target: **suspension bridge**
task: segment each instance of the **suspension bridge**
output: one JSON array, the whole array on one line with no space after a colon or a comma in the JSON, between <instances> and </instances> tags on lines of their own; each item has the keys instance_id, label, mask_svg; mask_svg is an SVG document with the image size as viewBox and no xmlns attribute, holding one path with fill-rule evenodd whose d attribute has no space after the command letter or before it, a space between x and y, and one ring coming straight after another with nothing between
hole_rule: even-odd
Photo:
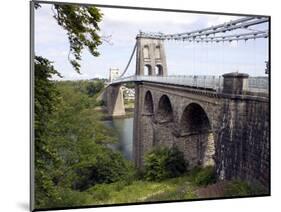
<instances>
[{"instance_id":1,"label":"suspension bridge","mask_svg":"<svg viewBox=\"0 0 281 212\"><path fill-rule=\"evenodd\" d=\"M144 154L156 146L165 146L169 147L176 146L183 152L186 159L189 163L189 167L215 165L217 176L221 180L237 178L259 183L264 186L268 186L269 178L269 120L268 77L252 77L245 73L234 72L226 73L221 76L182 76L168 75L166 56L163 42L170 40L197 43L217 43L263 39L267 39L269 35L267 29L261 30L252 27L269 22L268 17L245 17L225 23L198 30L172 34L140 32L136 37L136 42L127 64L121 76L108 84L106 91L106 102L109 114L116 116L125 114L123 95L120 86L125 83L135 82L135 95L133 153L135 165L141 169L143 166ZM135 54L136 54L136 65L135 74L126 77L126 73Z\"/></svg>"}]
</instances>

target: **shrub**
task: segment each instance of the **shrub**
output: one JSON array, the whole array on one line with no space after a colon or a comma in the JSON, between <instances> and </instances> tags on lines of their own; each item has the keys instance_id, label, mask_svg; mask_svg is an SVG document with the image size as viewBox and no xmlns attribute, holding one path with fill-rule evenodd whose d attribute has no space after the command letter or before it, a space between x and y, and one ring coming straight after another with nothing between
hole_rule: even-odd
<instances>
[{"instance_id":1,"label":"shrub","mask_svg":"<svg viewBox=\"0 0 281 212\"><path fill-rule=\"evenodd\" d=\"M101 81L101 80L97 80L99 81L90 82L87 84L86 89L88 96L92 97L93 96L100 92L101 92L101 91L104 87L104 82Z\"/></svg>"},{"instance_id":2,"label":"shrub","mask_svg":"<svg viewBox=\"0 0 281 212\"><path fill-rule=\"evenodd\" d=\"M97 101L95 105L98 106L106 106L105 101L103 100L99 100L101 101Z\"/></svg>"},{"instance_id":3,"label":"shrub","mask_svg":"<svg viewBox=\"0 0 281 212\"><path fill-rule=\"evenodd\" d=\"M116 182L122 180L126 181L129 185L135 176L133 165L128 161L124 159L121 153L113 151L107 148L101 155L97 157L96 163L89 167L81 168L77 170L77 177L73 186L73 189L83 191L94 185L99 184L106 184Z\"/></svg>"},{"instance_id":4,"label":"shrub","mask_svg":"<svg viewBox=\"0 0 281 212\"><path fill-rule=\"evenodd\" d=\"M190 173L191 173L192 182L198 186L205 186L210 184L215 183L216 179L215 172L215 170L213 166L208 166L204 168L199 168L197 167L193 169Z\"/></svg>"},{"instance_id":5,"label":"shrub","mask_svg":"<svg viewBox=\"0 0 281 212\"><path fill-rule=\"evenodd\" d=\"M59 187L55 187L57 196L57 198L51 198L46 196L40 199L40 204L38 204L37 203L36 208L40 209L44 208L57 207L72 207L85 205L89 204L90 201L91 203L91 195L86 192L82 192L76 191L71 189L58 186Z\"/></svg>"},{"instance_id":6,"label":"shrub","mask_svg":"<svg viewBox=\"0 0 281 212\"><path fill-rule=\"evenodd\" d=\"M144 173L144 177L145 179L150 181L157 180L162 180L168 178L176 177L181 175L186 171L187 167L187 162L185 161L183 153L178 150L178 149L174 147L170 149L165 147L166 148L159 148L155 149L150 152L145 156L144 167L145 168Z\"/></svg>"},{"instance_id":7,"label":"shrub","mask_svg":"<svg viewBox=\"0 0 281 212\"><path fill-rule=\"evenodd\" d=\"M92 194L94 199L96 200L94 201L103 201L109 198L110 197L109 193L110 195L110 189L108 189L112 187L108 187L104 184L99 184L89 190L88 193Z\"/></svg>"}]
</instances>

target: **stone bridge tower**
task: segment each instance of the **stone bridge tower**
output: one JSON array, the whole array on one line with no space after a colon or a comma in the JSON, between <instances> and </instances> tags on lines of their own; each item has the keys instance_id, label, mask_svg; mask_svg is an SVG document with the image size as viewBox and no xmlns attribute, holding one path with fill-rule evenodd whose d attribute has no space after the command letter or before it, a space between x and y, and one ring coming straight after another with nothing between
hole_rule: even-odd
<instances>
[{"instance_id":1,"label":"stone bridge tower","mask_svg":"<svg viewBox=\"0 0 281 212\"><path fill-rule=\"evenodd\" d=\"M141 34L136 37L137 43L136 64L136 75L141 75L162 76L167 76L167 70L166 57L164 47L164 43L162 39L152 38L143 37Z\"/></svg>"}]
</instances>

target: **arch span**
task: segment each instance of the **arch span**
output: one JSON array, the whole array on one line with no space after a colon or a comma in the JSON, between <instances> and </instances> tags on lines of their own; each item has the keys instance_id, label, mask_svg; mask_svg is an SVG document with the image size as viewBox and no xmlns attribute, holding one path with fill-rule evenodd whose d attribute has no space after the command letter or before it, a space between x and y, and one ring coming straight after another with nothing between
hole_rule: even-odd
<instances>
[{"instance_id":1,"label":"arch span","mask_svg":"<svg viewBox=\"0 0 281 212\"><path fill-rule=\"evenodd\" d=\"M195 103L190 103L184 110L181 119L180 124L180 128L183 133L188 133L195 134L207 132L211 130L211 127L209 119L206 112L204 110L199 104Z\"/></svg>"},{"instance_id":2,"label":"arch span","mask_svg":"<svg viewBox=\"0 0 281 212\"><path fill-rule=\"evenodd\" d=\"M186 106L181 117L180 122L180 128L182 140L181 141L183 146L185 157L189 162L190 168L197 166L205 166L214 165L214 157L213 159L215 153L214 138L212 130L210 121L207 114L204 110L198 103L192 103Z\"/></svg>"},{"instance_id":3,"label":"arch span","mask_svg":"<svg viewBox=\"0 0 281 212\"><path fill-rule=\"evenodd\" d=\"M162 95L159 101L156 116L156 120L159 122L169 122L173 121L173 111L171 102L168 96L166 95Z\"/></svg>"},{"instance_id":4,"label":"arch span","mask_svg":"<svg viewBox=\"0 0 281 212\"><path fill-rule=\"evenodd\" d=\"M142 129L141 134L143 134L146 136L142 138L142 141L140 145L142 150L142 159L146 152L147 152L151 150L154 145L154 140L155 140L154 136L153 123L153 118L154 110L153 103L153 99L151 91L147 90L145 93L143 103L143 112L141 118L141 125L142 123L141 131Z\"/></svg>"},{"instance_id":5,"label":"arch span","mask_svg":"<svg viewBox=\"0 0 281 212\"><path fill-rule=\"evenodd\" d=\"M150 91L147 91L145 95L144 102L144 112L147 113L152 114L154 113L153 100L152 95Z\"/></svg>"}]
</instances>

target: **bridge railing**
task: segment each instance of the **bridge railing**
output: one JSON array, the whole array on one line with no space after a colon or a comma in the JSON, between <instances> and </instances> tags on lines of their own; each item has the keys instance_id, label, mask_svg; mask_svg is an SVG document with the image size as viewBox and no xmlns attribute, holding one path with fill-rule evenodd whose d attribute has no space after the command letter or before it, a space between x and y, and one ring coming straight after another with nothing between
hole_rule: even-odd
<instances>
[{"instance_id":1,"label":"bridge railing","mask_svg":"<svg viewBox=\"0 0 281 212\"><path fill-rule=\"evenodd\" d=\"M269 82L268 77L249 77L248 80L248 91L252 92L267 93L268 93L269 89Z\"/></svg>"},{"instance_id":2,"label":"bridge railing","mask_svg":"<svg viewBox=\"0 0 281 212\"><path fill-rule=\"evenodd\" d=\"M132 75L134 76L130 76L122 78L117 79L110 84L116 84L130 82L139 82L143 81L150 82L157 82L167 84L176 85L180 85L198 88L203 89L209 89L214 90L218 92L222 92L223 88L223 76L201 75L193 75L185 76L181 75L159 76L144 76ZM253 92L268 93L268 78L266 77L249 77L248 80L248 86L244 89L247 91Z\"/></svg>"},{"instance_id":3,"label":"bridge railing","mask_svg":"<svg viewBox=\"0 0 281 212\"><path fill-rule=\"evenodd\" d=\"M132 75L134 76L130 76L118 79L112 82L112 84L124 83L128 82L133 81L137 82L138 81L157 82L162 83L174 85L180 85L193 87L205 89L211 89L219 91L222 89L222 85L223 81L221 76L202 76L196 75L184 76L180 75L160 76L140 76Z\"/></svg>"}]
</instances>

